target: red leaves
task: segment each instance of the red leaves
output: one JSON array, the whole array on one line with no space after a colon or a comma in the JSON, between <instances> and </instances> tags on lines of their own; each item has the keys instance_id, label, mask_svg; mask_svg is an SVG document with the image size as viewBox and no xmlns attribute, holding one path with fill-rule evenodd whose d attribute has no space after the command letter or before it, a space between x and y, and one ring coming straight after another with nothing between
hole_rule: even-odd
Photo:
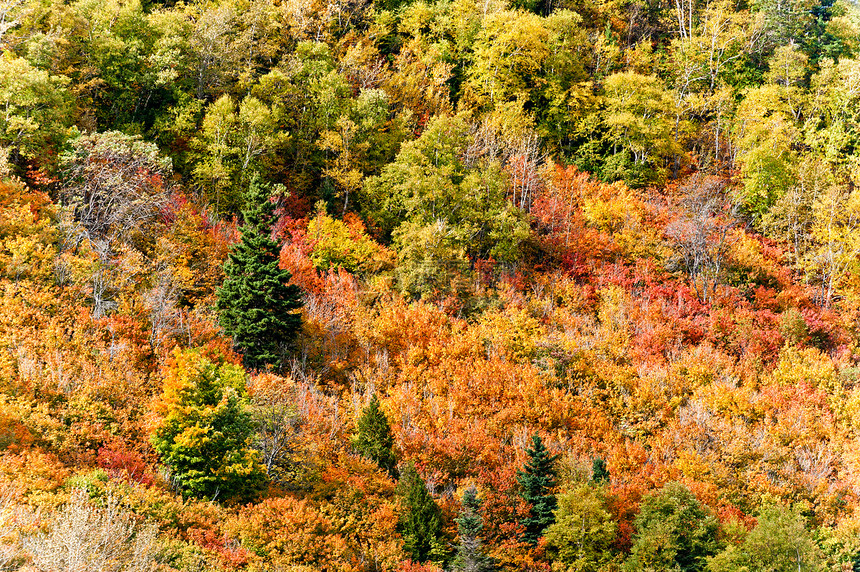
<instances>
[{"instance_id":1,"label":"red leaves","mask_svg":"<svg viewBox=\"0 0 860 572\"><path fill-rule=\"evenodd\" d=\"M139 483L149 487L155 482L149 465L142 455L120 441L116 441L108 445L103 446L98 450L97 459L98 466L107 471L110 476L121 479Z\"/></svg>"}]
</instances>

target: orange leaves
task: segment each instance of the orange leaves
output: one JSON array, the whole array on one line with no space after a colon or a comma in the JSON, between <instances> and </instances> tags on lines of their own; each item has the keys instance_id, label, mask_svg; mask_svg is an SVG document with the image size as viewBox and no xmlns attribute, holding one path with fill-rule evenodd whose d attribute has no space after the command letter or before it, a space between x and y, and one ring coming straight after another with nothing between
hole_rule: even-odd
<instances>
[{"instance_id":1,"label":"orange leaves","mask_svg":"<svg viewBox=\"0 0 860 572\"><path fill-rule=\"evenodd\" d=\"M361 569L359 561L352 552L351 547L329 519L308 500L299 500L292 497L269 498L258 505L249 505L227 524L226 529L241 541L243 548L248 551L249 562L257 566L276 567L304 566L337 571L357 571Z\"/></svg>"}]
</instances>

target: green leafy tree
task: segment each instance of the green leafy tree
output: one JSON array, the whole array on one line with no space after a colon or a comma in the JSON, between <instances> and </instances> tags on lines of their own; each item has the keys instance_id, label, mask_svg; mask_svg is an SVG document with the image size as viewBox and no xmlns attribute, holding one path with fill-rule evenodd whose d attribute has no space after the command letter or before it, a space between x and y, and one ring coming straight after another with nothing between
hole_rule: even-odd
<instances>
[{"instance_id":1,"label":"green leafy tree","mask_svg":"<svg viewBox=\"0 0 860 572\"><path fill-rule=\"evenodd\" d=\"M541 68L549 55L549 33L543 19L536 15L520 11L502 11L485 17L481 29L473 45L472 65L469 70L468 94L470 99L480 106L494 107L504 102L519 98L526 100L540 81Z\"/></svg>"},{"instance_id":2,"label":"green leafy tree","mask_svg":"<svg viewBox=\"0 0 860 572\"><path fill-rule=\"evenodd\" d=\"M616 537L617 527L610 512L606 509L601 488L584 484L559 496L558 502L559 506L555 514L556 522L547 528L546 533L548 552L554 561L564 564L566 570L578 572L596 572L613 558L612 545Z\"/></svg>"},{"instance_id":3,"label":"green leafy tree","mask_svg":"<svg viewBox=\"0 0 860 572\"><path fill-rule=\"evenodd\" d=\"M453 562L453 569L462 572L486 572L494 568L492 559L486 555L482 546L481 534L483 527L483 520L480 512L482 501L478 496L476 488L472 485L464 493L462 504L462 510L459 517L454 521L458 524L459 544L456 557Z\"/></svg>"},{"instance_id":4,"label":"green leafy tree","mask_svg":"<svg viewBox=\"0 0 860 572\"><path fill-rule=\"evenodd\" d=\"M634 522L636 532L630 556L623 567L628 572L644 570L676 570L695 571L704 569L707 557L716 553L720 547L717 537L718 524L716 519L683 484L672 482L667 484L659 491L646 497L641 504L640 511Z\"/></svg>"},{"instance_id":5,"label":"green leafy tree","mask_svg":"<svg viewBox=\"0 0 860 572\"><path fill-rule=\"evenodd\" d=\"M200 190L206 193L219 212L235 212L242 198L241 189L257 174L265 172L275 150L282 148L288 138L288 134L277 130L269 107L253 96L246 96L237 106L229 95L224 95L207 107L199 136L192 141L192 147L197 150L197 164L193 172L195 183Z\"/></svg>"},{"instance_id":6,"label":"green leafy tree","mask_svg":"<svg viewBox=\"0 0 860 572\"><path fill-rule=\"evenodd\" d=\"M259 492L264 481L264 471L257 454L250 446L253 432L250 414L247 409L246 374L240 366L227 363L223 359L212 361L197 350L188 350L175 353L165 376L163 393L157 407L163 419L151 439L161 461L169 470L174 484L184 497L193 497L242 501L250 500Z\"/></svg>"},{"instance_id":7,"label":"green leafy tree","mask_svg":"<svg viewBox=\"0 0 860 572\"><path fill-rule=\"evenodd\" d=\"M15 57L10 50L0 54L0 107L4 111L0 116L0 151L5 157L10 154L14 164L24 158L38 157L47 146L59 144L67 134L66 126L70 121L69 95L67 90L68 78L61 76L53 76L42 70L35 68L25 59Z\"/></svg>"},{"instance_id":8,"label":"green leafy tree","mask_svg":"<svg viewBox=\"0 0 860 572\"><path fill-rule=\"evenodd\" d=\"M365 457L374 461L393 476L395 472L396 459L394 451L394 441L388 420L384 412L380 409L378 398L374 395L367 406L363 410L357 426L357 432L353 441L354 447Z\"/></svg>"},{"instance_id":9,"label":"green leafy tree","mask_svg":"<svg viewBox=\"0 0 860 572\"><path fill-rule=\"evenodd\" d=\"M363 190L366 212L382 231L392 233L399 256L411 263L417 263L415 254L407 252L410 244L419 242L414 235L439 233L420 231L434 226L445 228L444 241L448 254L443 258L454 258L454 251L461 250L470 257L492 257L501 262L514 262L520 258L522 245L528 236L529 227L523 212L508 201L509 179L498 160L479 150L480 144L476 142L465 113L452 117L437 117L431 120L419 139L403 144L395 160L384 167L379 176L368 178ZM426 237L429 243L434 237Z\"/></svg>"},{"instance_id":10,"label":"green leafy tree","mask_svg":"<svg viewBox=\"0 0 860 572\"><path fill-rule=\"evenodd\" d=\"M525 451L529 457L523 469L517 471L517 481L521 488L521 497L532 506L529 516L520 521L525 528L523 539L532 544L536 544L546 528L555 522L554 512L558 503L552 489L556 487L555 465L558 455L551 455L538 435L533 435L533 446Z\"/></svg>"},{"instance_id":11,"label":"green leafy tree","mask_svg":"<svg viewBox=\"0 0 860 572\"><path fill-rule=\"evenodd\" d=\"M741 197L745 209L758 222L763 214L776 203L797 180L796 166L798 161L793 145L799 136L799 131L795 123L795 114L800 111L790 98L791 88L775 84L770 84L746 91L736 113L736 138L739 150L738 157L740 162L744 185Z\"/></svg>"},{"instance_id":12,"label":"green leafy tree","mask_svg":"<svg viewBox=\"0 0 860 572\"><path fill-rule=\"evenodd\" d=\"M623 179L632 186L641 186L664 178L666 162L682 152L678 140L678 125L674 99L659 78L630 72L611 74L604 83L606 112L603 119L612 145L612 157L608 158L604 170L604 178L608 180Z\"/></svg>"},{"instance_id":13,"label":"green leafy tree","mask_svg":"<svg viewBox=\"0 0 860 572\"><path fill-rule=\"evenodd\" d=\"M294 311L302 306L301 291L297 286L287 284L292 275L279 267L279 249L277 243L269 237L275 206L270 200L270 189L255 178L251 182L246 199L246 207L243 211L244 224L241 228L242 240L233 248L224 267L226 278L218 293L217 307L221 326L227 334L233 337L234 345L243 352L246 365L251 367L278 366L282 364L285 346L293 339L301 324L301 316Z\"/></svg>"},{"instance_id":14,"label":"green leafy tree","mask_svg":"<svg viewBox=\"0 0 860 572\"><path fill-rule=\"evenodd\" d=\"M443 541L441 514L438 506L430 494L424 481L418 474L413 464L409 463L402 472L399 485L400 492L404 509L400 516L398 527L404 541L404 550L415 562L423 562L432 561L438 563L443 563L446 556Z\"/></svg>"},{"instance_id":15,"label":"green leafy tree","mask_svg":"<svg viewBox=\"0 0 860 572\"><path fill-rule=\"evenodd\" d=\"M739 546L731 545L722 552L708 560L707 571L712 572L723 572L747 570L757 570L773 572L809 572L827 569L824 558L807 526L799 506L789 508L771 501L765 503L759 511L756 527L748 533Z\"/></svg>"}]
</instances>

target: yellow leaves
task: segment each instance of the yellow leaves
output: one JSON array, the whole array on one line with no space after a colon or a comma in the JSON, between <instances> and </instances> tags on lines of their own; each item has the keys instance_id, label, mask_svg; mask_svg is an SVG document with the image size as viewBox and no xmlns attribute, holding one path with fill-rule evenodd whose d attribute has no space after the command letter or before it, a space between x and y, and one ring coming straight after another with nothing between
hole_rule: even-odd
<instances>
[{"instance_id":1,"label":"yellow leaves","mask_svg":"<svg viewBox=\"0 0 860 572\"><path fill-rule=\"evenodd\" d=\"M726 380L719 383L714 383L700 388L696 391L695 395L714 411L728 417L741 417L749 419L760 419L764 414L757 405L755 392L748 386L737 387L730 384L732 380Z\"/></svg>"},{"instance_id":2,"label":"yellow leaves","mask_svg":"<svg viewBox=\"0 0 860 572\"><path fill-rule=\"evenodd\" d=\"M452 109L447 82L452 77L453 64L442 61L442 55L436 45L427 46L419 39L412 37L401 49L394 59L394 70L386 83L388 88L392 93L393 102L402 105L419 117L451 114ZM415 10L408 10L408 15Z\"/></svg>"},{"instance_id":3,"label":"yellow leaves","mask_svg":"<svg viewBox=\"0 0 860 572\"><path fill-rule=\"evenodd\" d=\"M209 436L210 428L197 425L187 427L176 436L174 442L175 446L191 450L204 446L211 441Z\"/></svg>"},{"instance_id":4,"label":"yellow leaves","mask_svg":"<svg viewBox=\"0 0 860 572\"><path fill-rule=\"evenodd\" d=\"M684 450L679 453L675 465L683 474L686 478L693 481L706 482L710 481L711 471L710 462L694 451L690 451Z\"/></svg>"},{"instance_id":5,"label":"yellow leaves","mask_svg":"<svg viewBox=\"0 0 860 572\"><path fill-rule=\"evenodd\" d=\"M319 204L317 213L308 223L307 234L313 245L310 257L317 269L328 270L341 267L350 272L372 273L393 265L394 253L373 241L366 233L363 225L357 217L347 215L343 221L328 216Z\"/></svg>"},{"instance_id":6,"label":"yellow leaves","mask_svg":"<svg viewBox=\"0 0 860 572\"><path fill-rule=\"evenodd\" d=\"M635 165L644 165L654 162L659 162L673 154L679 154L682 150L675 136L677 111L675 101L660 79L655 76L646 76L630 72L614 74L606 78L604 85L607 110L604 121L609 130L610 137L616 147L621 146L629 152Z\"/></svg>"},{"instance_id":7,"label":"yellow leaves","mask_svg":"<svg viewBox=\"0 0 860 572\"><path fill-rule=\"evenodd\" d=\"M310 502L289 497L267 499L258 505L246 508L235 518L230 520L226 526L227 533L239 538L243 546L252 552L252 564L263 569L287 567L291 568L308 566L319 567L335 571L349 571L353 569L347 556L347 547L342 537L332 530L331 523Z\"/></svg>"},{"instance_id":8,"label":"yellow leaves","mask_svg":"<svg viewBox=\"0 0 860 572\"><path fill-rule=\"evenodd\" d=\"M608 359L623 359L627 355L629 342L631 338L631 318L629 313L631 304L628 293L621 287L613 285L599 291L598 321L599 325L595 343L600 348Z\"/></svg>"},{"instance_id":9,"label":"yellow leaves","mask_svg":"<svg viewBox=\"0 0 860 572\"><path fill-rule=\"evenodd\" d=\"M516 362L527 361L534 357L537 348L536 341L543 333L543 329L538 321L524 309L518 310L512 309L505 313L490 313L484 316L480 327L485 337L488 354L493 353L503 358L511 359Z\"/></svg>"},{"instance_id":10,"label":"yellow leaves","mask_svg":"<svg viewBox=\"0 0 860 572\"><path fill-rule=\"evenodd\" d=\"M843 415L848 427L856 437L860 437L860 387L855 387L849 391L842 406L843 410ZM857 461L858 470L860 470L860 456L858 456Z\"/></svg>"},{"instance_id":11,"label":"yellow leaves","mask_svg":"<svg viewBox=\"0 0 860 572\"><path fill-rule=\"evenodd\" d=\"M523 12L504 11L484 16L482 28L474 45L474 64L470 71L469 86L469 96L479 104L488 104L493 107L506 101L528 99L529 91L538 80L538 72L549 54L548 41L550 33L539 16Z\"/></svg>"},{"instance_id":12,"label":"yellow leaves","mask_svg":"<svg viewBox=\"0 0 860 572\"><path fill-rule=\"evenodd\" d=\"M641 201L637 192L620 183L616 183L606 188L599 188L598 192L593 193L594 189L584 185L583 189L587 194L582 195L582 211L586 222L598 230L611 233L619 230L629 218L640 219L642 215Z\"/></svg>"},{"instance_id":13,"label":"yellow leaves","mask_svg":"<svg viewBox=\"0 0 860 572\"><path fill-rule=\"evenodd\" d=\"M777 365L771 375L772 382L781 385L792 385L807 384L815 388L819 388L832 395L841 389L836 369L830 357L815 348L806 348L802 349L792 345L787 345L782 348Z\"/></svg>"},{"instance_id":14,"label":"yellow leaves","mask_svg":"<svg viewBox=\"0 0 860 572\"><path fill-rule=\"evenodd\" d=\"M782 270L779 261L765 255L761 241L739 228L730 229L728 238L725 242L728 251L726 256L728 265L740 272L744 273L749 277L749 281L765 282L768 278L779 277Z\"/></svg>"},{"instance_id":15,"label":"yellow leaves","mask_svg":"<svg viewBox=\"0 0 860 572\"><path fill-rule=\"evenodd\" d=\"M31 449L18 454L6 453L0 455L0 483L14 483L17 489L34 504L38 504L40 499L45 499L62 486L70 472L55 456L36 449Z\"/></svg>"},{"instance_id":16,"label":"yellow leaves","mask_svg":"<svg viewBox=\"0 0 860 572\"><path fill-rule=\"evenodd\" d=\"M53 225L55 209L40 193L29 192L22 184L0 182L0 273L13 280L29 278L43 282L51 276L55 252L56 230Z\"/></svg>"}]
</instances>

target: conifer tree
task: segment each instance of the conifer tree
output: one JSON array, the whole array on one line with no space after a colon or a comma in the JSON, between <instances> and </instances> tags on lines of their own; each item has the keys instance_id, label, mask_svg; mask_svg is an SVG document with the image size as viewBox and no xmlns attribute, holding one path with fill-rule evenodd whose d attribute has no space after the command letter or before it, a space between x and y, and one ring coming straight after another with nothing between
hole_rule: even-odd
<instances>
[{"instance_id":1,"label":"conifer tree","mask_svg":"<svg viewBox=\"0 0 860 572\"><path fill-rule=\"evenodd\" d=\"M434 561L441 564L445 559L444 549L442 541L442 526L440 509L430 494L424 481L418 474L414 466L410 463L402 472L399 487L403 500L404 511L401 515L399 521L399 529L404 541L404 550L416 562Z\"/></svg>"},{"instance_id":2,"label":"conifer tree","mask_svg":"<svg viewBox=\"0 0 860 572\"><path fill-rule=\"evenodd\" d=\"M479 512L482 502L477 495L477 491L473 485L465 491L463 498L463 507L459 517L454 521L458 524L459 544L458 551L453 563L453 569L460 572L486 572L493 569L492 559L484 554L480 535L483 528L483 520Z\"/></svg>"},{"instance_id":3,"label":"conifer tree","mask_svg":"<svg viewBox=\"0 0 860 572\"><path fill-rule=\"evenodd\" d=\"M555 522L554 514L557 504L556 498L552 491L556 485L554 464L559 455L551 455L546 448L538 435L533 435L533 448L525 450L529 458L522 470L517 471L517 480L521 488L521 497L531 505L530 515L520 522L525 528L523 539L532 544L536 544L546 528Z\"/></svg>"},{"instance_id":4,"label":"conifer tree","mask_svg":"<svg viewBox=\"0 0 860 572\"><path fill-rule=\"evenodd\" d=\"M387 418L380 408L378 399L375 394L363 410L357 426L357 433L354 438L353 444L356 450L363 456L374 461L382 468L388 471L390 475L395 476L396 457L394 451L394 442L390 426Z\"/></svg>"},{"instance_id":5,"label":"conifer tree","mask_svg":"<svg viewBox=\"0 0 860 572\"><path fill-rule=\"evenodd\" d=\"M241 228L242 240L234 246L224 267L226 278L218 293L217 308L222 329L233 338L235 347L243 352L246 366L258 368L271 364L279 367L283 358L283 347L293 339L301 324L301 316L293 311L302 306L301 291L297 286L287 284L292 275L286 270L279 268L279 246L270 236L275 206L270 200L270 189L255 177L250 183L243 211L244 224Z\"/></svg>"},{"instance_id":6,"label":"conifer tree","mask_svg":"<svg viewBox=\"0 0 860 572\"><path fill-rule=\"evenodd\" d=\"M606 466L605 460L599 457L593 459L592 468L592 482L597 483L608 483L610 479L610 474Z\"/></svg>"}]
</instances>

